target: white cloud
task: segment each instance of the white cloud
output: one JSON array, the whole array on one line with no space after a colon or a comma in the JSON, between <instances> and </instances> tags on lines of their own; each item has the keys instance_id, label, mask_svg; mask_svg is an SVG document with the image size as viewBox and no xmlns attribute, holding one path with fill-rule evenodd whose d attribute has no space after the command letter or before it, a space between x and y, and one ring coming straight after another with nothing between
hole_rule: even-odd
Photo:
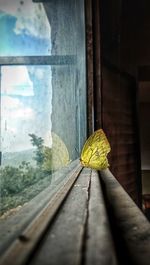
<instances>
[{"instance_id":1,"label":"white cloud","mask_svg":"<svg viewBox=\"0 0 150 265\"><path fill-rule=\"evenodd\" d=\"M1 87L2 91L3 94L12 95L32 96L34 95L33 88L33 84L31 80L30 79L27 68L26 66L5 66L4 68L3 66L1 71L2 77L1 83L2 89Z\"/></svg>"},{"instance_id":2,"label":"white cloud","mask_svg":"<svg viewBox=\"0 0 150 265\"><path fill-rule=\"evenodd\" d=\"M23 105L18 98L14 98L7 96L2 96L1 100L2 110L5 109L9 109L9 111L13 111L14 110L22 107Z\"/></svg>"},{"instance_id":3,"label":"white cloud","mask_svg":"<svg viewBox=\"0 0 150 265\"><path fill-rule=\"evenodd\" d=\"M35 72L35 77L36 75L37 79L42 80L44 76L44 71L45 73L44 69L40 69L38 68Z\"/></svg>"},{"instance_id":4,"label":"white cloud","mask_svg":"<svg viewBox=\"0 0 150 265\"><path fill-rule=\"evenodd\" d=\"M13 114L13 115L15 118L16 119L33 119L34 118L34 114L33 109L29 108L25 107L27 108L20 109L22 108L16 110L16 112L14 109Z\"/></svg>"},{"instance_id":5,"label":"white cloud","mask_svg":"<svg viewBox=\"0 0 150 265\"><path fill-rule=\"evenodd\" d=\"M32 148L32 146L28 135L29 131L29 128L33 128L34 124L35 114L32 108L25 106L19 99L8 96L2 96L1 99L1 136L2 148L3 152L13 152L27 149Z\"/></svg>"},{"instance_id":6,"label":"white cloud","mask_svg":"<svg viewBox=\"0 0 150 265\"><path fill-rule=\"evenodd\" d=\"M11 133L9 134L14 134L14 135L18 132L17 129L18 128L10 127L8 125L7 130Z\"/></svg>"},{"instance_id":7,"label":"white cloud","mask_svg":"<svg viewBox=\"0 0 150 265\"><path fill-rule=\"evenodd\" d=\"M0 10L1 10L7 13L16 17L17 17L16 26L15 24L14 32L17 34L22 34L22 32L24 32L29 35L31 35L37 37L50 39L50 27L43 5L40 3L34 3L30 0L24 0L22 5L20 0L12 0L14 1L6 0L1 0L0 6Z\"/></svg>"},{"instance_id":8,"label":"white cloud","mask_svg":"<svg viewBox=\"0 0 150 265\"><path fill-rule=\"evenodd\" d=\"M2 134L1 143L2 152L4 153L7 152L16 152L24 150L27 150L33 148L32 143L31 145L30 139L28 133L28 131L23 131L19 129L14 131L12 131L12 128L8 128L7 131L6 131Z\"/></svg>"},{"instance_id":9,"label":"white cloud","mask_svg":"<svg viewBox=\"0 0 150 265\"><path fill-rule=\"evenodd\" d=\"M0 0L0 10L4 11L4 12L12 15L15 16L17 9L17 8L19 5L20 0L12 0L14 1L6 0Z\"/></svg>"},{"instance_id":10,"label":"white cloud","mask_svg":"<svg viewBox=\"0 0 150 265\"><path fill-rule=\"evenodd\" d=\"M25 106L19 99L15 99L8 96L2 96L1 103L1 109L2 123L4 124L6 120L8 124L14 123L15 120L22 119L34 119L34 113L33 109Z\"/></svg>"}]
</instances>

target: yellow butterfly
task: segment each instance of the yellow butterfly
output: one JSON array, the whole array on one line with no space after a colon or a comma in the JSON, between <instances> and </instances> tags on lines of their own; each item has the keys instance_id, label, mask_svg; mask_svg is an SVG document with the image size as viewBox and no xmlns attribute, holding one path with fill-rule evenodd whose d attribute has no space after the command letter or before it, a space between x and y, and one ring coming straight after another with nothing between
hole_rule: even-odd
<instances>
[{"instance_id":1,"label":"yellow butterfly","mask_svg":"<svg viewBox=\"0 0 150 265\"><path fill-rule=\"evenodd\" d=\"M108 158L107 160L107 155L110 151L111 150L110 145L104 132L102 129L98 129L100 130L95 131L86 141L81 152L80 163L81 161L82 166L87 167L94 168L92 169L100 170L105 169L109 167Z\"/></svg>"}]
</instances>

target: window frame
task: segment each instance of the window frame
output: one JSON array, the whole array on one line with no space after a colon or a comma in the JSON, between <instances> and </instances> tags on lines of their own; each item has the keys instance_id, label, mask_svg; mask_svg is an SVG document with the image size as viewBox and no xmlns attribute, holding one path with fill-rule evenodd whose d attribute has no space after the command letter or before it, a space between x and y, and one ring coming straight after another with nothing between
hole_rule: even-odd
<instances>
[{"instance_id":1,"label":"window frame","mask_svg":"<svg viewBox=\"0 0 150 265\"><path fill-rule=\"evenodd\" d=\"M76 62L76 57L73 55L52 55L44 56L40 55L42 56L0 56L0 92L1 90L1 67L6 66L29 66L48 65L46 66L61 65L74 65ZM2 155L2 151L0 149L0 167L1 165Z\"/></svg>"},{"instance_id":2,"label":"window frame","mask_svg":"<svg viewBox=\"0 0 150 265\"><path fill-rule=\"evenodd\" d=\"M97 64L101 64L100 63L100 56L95 65L94 64L94 60L97 52L94 52L96 40L97 32L99 35L99 29L95 28L95 31L93 31L94 26L98 23L99 19L99 15L98 11L99 7L99 1L97 0L93 3L93 0L87 0L84 4L85 8L84 13L85 11L85 29L86 59L86 78L87 86L86 84L87 96L86 100L87 104L87 136L93 132L95 128L95 100L97 96L95 88L95 84L97 77L100 82L99 76L100 72L100 65L97 69ZM76 64L76 57L73 55L67 55L63 56L59 55L52 55L44 56L10 56L0 57L0 66L13 65L19 66L20 65L61 65ZM79 175L82 168L78 159L67 166L68 174L64 173L68 177L69 185L66 183L68 190L65 196L66 196L74 184L75 180ZM19 229L17 234L14 230L12 237L6 243L2 249L2 253L5 248L6 252L11 246L11 243L15 242L16 238L17 238L19 233L24 230L27 225L27 223ZM28 222L29 226L34 220L39 218L40 214L40 210L44 207L44 200L42 202L43 206L39 207L36 203L37 212L30 216ZM34 200L38 200L39 194L30 202L29 208L34 206ZM41 1L35 0L33 2L41 2L45 3L50 1L49 0ZM97 10L97 15L93 22L93 17L95 17L95 10ZM59 189L63 188L63 181L58 188ZM21 236L20 238L23 242L27 239ZM61 200L60 205L57 209L61 206L65 197ZM21 218L18 213L17 214L18 222L20 218ZM16 221L13 215L12 223ZM51 197L49 195L48 201L50 202ZM96 47L96 50L100 51L98 47ZM76 167L71 167L74 163ZM41 237L41 234L38 236ZM6 224L7 227L7 221Z\"/></svg>"}]
</instances>

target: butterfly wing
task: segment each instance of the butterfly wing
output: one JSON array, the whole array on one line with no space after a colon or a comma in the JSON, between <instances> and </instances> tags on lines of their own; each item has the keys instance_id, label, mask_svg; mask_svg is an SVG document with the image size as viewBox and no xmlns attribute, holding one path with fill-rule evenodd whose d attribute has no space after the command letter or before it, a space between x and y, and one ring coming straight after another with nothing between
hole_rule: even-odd
<instances>
[{"instance_id":1,"label":"butterfly wing","mask_svg":"<svg viewBox=\"0 0 150 265\"><path fill-rule=\"evenodd\" d=\"M104 132L102 129L98 129L100 130L95 131L87 140L84 145L81 154L81 158L80 160L82 165L86 167L90 167L99 170L107 168L109 165L107 158L107 155L110 151L111 150L110 145Z\"/></svg>"}]
</instances>

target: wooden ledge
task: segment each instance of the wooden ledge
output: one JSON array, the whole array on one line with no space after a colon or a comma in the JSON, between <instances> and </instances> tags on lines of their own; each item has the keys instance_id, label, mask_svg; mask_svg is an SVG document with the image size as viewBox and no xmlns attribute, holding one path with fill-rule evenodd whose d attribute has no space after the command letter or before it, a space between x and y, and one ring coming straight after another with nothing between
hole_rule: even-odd
<instances>
[{"instance_id":1,"label":"wooden ledge","mask_svg":"<svg viewBox=\"0 0 150 265\"><path fill-rule=\"evenodd\" d=\"M106 192L106 197L109 205L108 206L111 213L111 217L114 218L113 223L115 223L116 231L123 240L125 244L126 249L124 249L124 252L127 253L130 263L126 264L143 265L149 265L150 259L150 224L149 222L141 210L137 206L134 202L119 183L108 169L107 169L100 172L101 178L105 188Z\"/></svg>"},{"instance_id":2,"label":"wooden ledge","mask_svg":"<svg viewBox=\"0 0 150 265\"><path fill-rule=\"evenodd\" d=\"M106 211L98 173L89 169L82 169L80 165L73 170L65 184L62 187L53 197L36 217L20 235L3 255L0 264L3 265L11 265L13 259L16 265L21 265L25 264L32 265L44 264L59 265L60 263L65 265L78 264L90 264L113 265L117 264L114 244L112 238Z\"/></svg>"}]
</instances>

